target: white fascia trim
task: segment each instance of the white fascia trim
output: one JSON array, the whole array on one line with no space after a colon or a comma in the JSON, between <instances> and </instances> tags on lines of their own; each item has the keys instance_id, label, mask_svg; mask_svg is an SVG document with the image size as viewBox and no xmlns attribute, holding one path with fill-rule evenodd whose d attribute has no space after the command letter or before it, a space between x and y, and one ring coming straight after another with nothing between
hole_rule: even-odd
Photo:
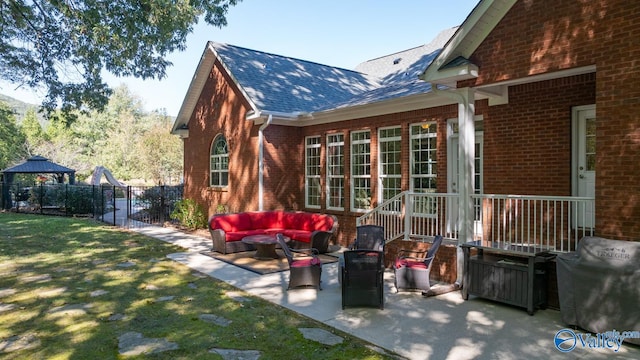
<instances>
[{"instance_id":1,"label":"white fascia trim","mask_svg":"<svg viewBox=\"0 0 640 360\"><path fill-rule=\"evenodd\" d=\"M191 81L171 131L171 134L180 135L177 130L187 125L202 89L207 81L208 75L215 61L215 57L212 57L209 51L209 44L207 44L202 55Z\"/></svg>"},{"instance_id":2,"label":"white fascia trim","mask_svg":"<svg viewBox=\"0 0 640 360\"><path fill-rule=\"evenodd\" d=\"M489 99L489 106L508 104L508 87L518 85L568 77L596 72L596 65L590 65L586 66L551 72L534 75L526 77L503 81L479 86L473 88L476 94L476 99Z\"/></svg>"},{"instance_id":3,"label":"white fascia trim","mask_svg":"<svg viewBox=\"0 0 640 360\"><path fill-rule=\"evenodd\" d=\"M171 133L176 134L176 130L184 125L187 125L208 78L216 60L218 60L225 71L239 90L243 96L250 105L251 109L250 113L261 113L255 104L227 66L221 59L213 46L213 42L208 42L202 55L186 94L173 126Z\"/></svg>"},{"instance_id":4,"label":"white fascia trim","mask_svg":"<svg viewBox=\"0 0 640 360\"><path fill-rule=\"evenodd\" d=\"M430 82L443 79L443 77L438 75L440 68L447 64L458 56L468 59L477 48L510 9L518 0L482 0L471 12L456 32L443 48L436 58L422 73L419 78L425 81ZM446 82L438 82L443 84Z\"/></svg>"},{"instance_id":5,"label":"white fascia trim","mask_svg":"<svg viewBox=\"0 0 640 360\"><path fill-rule=\"evenodd\" d=\"M314 113L308 113L300 114L295 118L290 118L286 119L273 117L273 124L301 127L323 124L389 114L455 104L455 102L447 98L436 96L432 93L423 93L392 100L370 104L366 104L339 109L335 109Z\"/></svg>"}]
</instances>

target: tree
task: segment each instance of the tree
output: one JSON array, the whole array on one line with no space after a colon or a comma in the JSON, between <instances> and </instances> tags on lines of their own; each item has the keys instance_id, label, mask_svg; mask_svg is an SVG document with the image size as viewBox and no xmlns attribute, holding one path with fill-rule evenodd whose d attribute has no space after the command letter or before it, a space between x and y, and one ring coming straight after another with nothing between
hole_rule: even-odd
<instances>
[{"instance_id":1,"label":"tree","mask_svg":"<svg viewBox=\"0 0 640 360\"><path fill-rule=\"evenodd\" d=\"M210 25L221 27L226 25L226 14L229 7L242 0L136 0L45 0L41 1L19 0L1 0L0 5L0 78L19 85L48 91L42 106L51 111L59 105L66 115L74 109L82 109L84 105L94 109L102 109L108 101L110 90L101 77L102 69L107 70L117 76L132 76L144 79L162 79L171 63L165 59L166 55L176 50L184 50L187 36L201 17Z\"/></svg>"},{"instance_id":2,"label":"tree","mask_svg":"<svg viewBox=\"0 0 640 360\"><path fill-rule=\"evenodd\" d=\"M17 126L13 112L4 102L0 102L0 169L3 169L25 158L26 154L23 147L24 141L24 137Z\"/></svg>"},{"instance_id":3,"label":"tree","mask_svg":"<svg viewBox=\"0 0 640 360\"><path fill-rule=\"evenodd\" d=\"M35 155L34 151L37 147L39 145L46 140L44 132L41 125L38 120L35 108L30 107L26 112L20 128L26 139L25 146L27 152L31 155Z\"/></svg>"},{"instance_id":4,"label":"tree","mask_svg":"<svg viewBox=\"0 0 640 360\"><path fill-rule=\"evenodd\" d=\"M162 114L156 114L153 126L143 134L138 145L138 149L137 153L139 161L139 168L143 171L146 178L152 179L155 184L162 185L177 183L183 172L183 151L182 140L176 136L170 133L172 125L171 119L167 116Z\"/></svg>"}]
</instances>

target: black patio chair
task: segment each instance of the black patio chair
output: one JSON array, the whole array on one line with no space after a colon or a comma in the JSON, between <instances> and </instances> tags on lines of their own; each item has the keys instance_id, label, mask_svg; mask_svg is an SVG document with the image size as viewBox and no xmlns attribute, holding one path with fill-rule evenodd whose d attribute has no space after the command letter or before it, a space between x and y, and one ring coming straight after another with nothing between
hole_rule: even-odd
<instances>
[{"instance_id":1,"label":"black patio chair","mask_svg":"<svg viewBox=\"0 0 640 360\"><path fill-rule=\"evenodd\" d=\"M344 266L341 271L342 287L342 308L349 306L365 306L378 307L384 310L384 290L383 286L384 266L383 268L384 254L382 251L369 250L348 250L343 253L344 257Z\"/></svg>"},{"instance_id":2,"label":"black patio chair","mask_svg":"<svg viewBox=\"0 0 640 360\"><path fill-rule=\"evenodd\" d=\"M384 229L382 226L374 225L361 225L356 227L356 237L353 243L348 247L352 250L357 249L368 249L380 251L384 251L385 242Z\"/></svg>"},{"instance_id":3,"label":"black patio chair","mask_svg":"<svg viewBox=\"0 0 640 360\"><path fill-rule=\"evenodd\" d=\"M430 281L430 273L434 260L436 254L442 242L443 237L439 235L435 237L431 246L424 256L412 256L404 255L405 250L400 251L393 266L395 275L395 286L398 292L402 289L409 290L418 290L427 291L431 288Z\"/></svg>"},{"instance_id":4,"label":"black patio chair","mask_svg":"<svg viewBox=\"0 0 640 360\"><path fill-rule=\"evenodd\" d=\"M296 250L291 250L286 243L282 234L278 233L276 236L277 242L282 249L288 261L290 272L289 284L287 290L298 287L307 287L311 286L315 287L319 290L321 290L321 280L322 264L320 259L318 256L318 252L315 248ZM307 256L299 258L294 258L293 252L306 254Z\"/></svg>"}]
</instances>

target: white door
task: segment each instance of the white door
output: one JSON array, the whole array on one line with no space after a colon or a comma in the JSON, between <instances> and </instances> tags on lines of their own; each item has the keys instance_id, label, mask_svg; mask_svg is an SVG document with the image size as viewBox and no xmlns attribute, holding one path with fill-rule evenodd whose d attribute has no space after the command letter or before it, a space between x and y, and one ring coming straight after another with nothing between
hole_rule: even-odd
<instances>
[{"instance_id":1,"label":"white door","mask_svg":"<svg viewBox=\"0 0 640 360\"><path fill-rule=\"evenodd\" d=\"M459 142L459 137L455 131L449 139L447 160L448 158L448 193L459 193L458 176L459 172L458 170L459 154L458 150ZM474 193L478 194L482 193L483 170L483 136L481 132L476 132L475 137L475 154ZM448 203L447 208L448 212L447 221L447 230L450 232L456 228L458 216L458 206L457 199L452 199ZM474 230L476 235L481 235L481 208L478 204L474 204Z\"/></svg>"},{"instance_id":2,"label":"white door","mask_svg":"<svg viewBox=\"0 0 640 360\"><path fill-rule=\"evenodd\" d=\"M575 187L577 190L576 196L581 197L595 197L596 159L596 121L595 106L588 106L574 109L575 152L574 157L574 165L576 168L573 173L575 174ZM587 207L579 206L576 210L576 225L578 228L594 226L595 218L595 209L591 207Z\"/></svg>"}]
</instances>

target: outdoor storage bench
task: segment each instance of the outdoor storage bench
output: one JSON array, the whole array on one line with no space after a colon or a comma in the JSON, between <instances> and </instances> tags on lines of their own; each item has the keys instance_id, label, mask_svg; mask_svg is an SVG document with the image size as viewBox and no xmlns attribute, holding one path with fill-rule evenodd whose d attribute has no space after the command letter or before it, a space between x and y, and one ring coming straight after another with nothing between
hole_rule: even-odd
<instances>
[{"instance_id":1,"label":"outdoor storage bench","mask_svg":"<svg viewBox=\"0 0 640 360\"><path fill-rule=\"evenodd\" d=\"M332 235L336 232L338 225L338 219L333 215L305 212L276 211L267 211L245 212L229 214L219 214L212 216L209 220L209 228L213 243L213 250L224 254L236 252L254 250L253 245L241 242L244 237L263 234L274 235L280 233L291 239L289 245L293 248L315 248L321 253L327 252L329 241Z\"/></svg>"}]
</instances>

